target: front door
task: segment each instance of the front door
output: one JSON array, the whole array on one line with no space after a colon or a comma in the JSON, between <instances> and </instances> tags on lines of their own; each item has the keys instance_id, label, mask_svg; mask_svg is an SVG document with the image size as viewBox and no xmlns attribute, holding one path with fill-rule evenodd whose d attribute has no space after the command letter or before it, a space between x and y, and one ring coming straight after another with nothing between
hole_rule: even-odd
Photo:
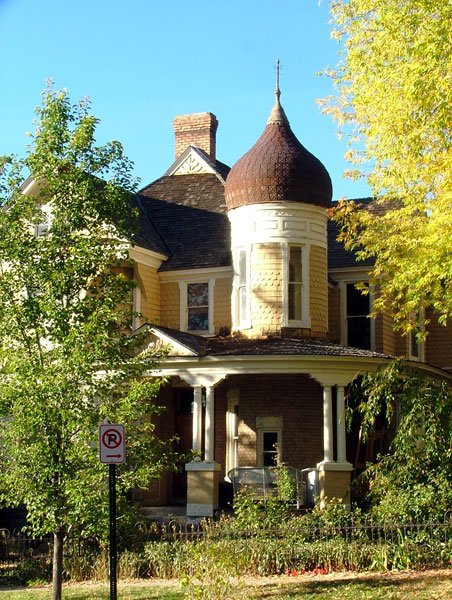
<instances>
[{"instance_id":1,"label":"front door","mask_svg":"<svg viewBox=\"0 0 452 600\"><path fill-rule=\"evenodd\" d=\"M193 394L193 389L189 388L182 388L178 389L174 389L174 432L179 438L175 448L177 452L184 453L192 450L192 416ZM187 498L187 475L185 469L185 464L182 460L179 466L179 472L173 475L173 487L172 494L174 504L186 504Z\"/></svg>"}]
</instances>

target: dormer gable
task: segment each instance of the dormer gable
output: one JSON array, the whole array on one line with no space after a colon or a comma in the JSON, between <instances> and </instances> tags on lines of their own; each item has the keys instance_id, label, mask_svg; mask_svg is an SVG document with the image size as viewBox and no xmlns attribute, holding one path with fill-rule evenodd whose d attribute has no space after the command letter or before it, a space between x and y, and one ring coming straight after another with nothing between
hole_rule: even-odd
<instances>
[{"instance_id":1,"label":"dormer gable","mask_svg":"<svg viewBox=\"0 0 452 600\"><path fill-rule=\"evenodd\" d=\"M214 162L206 155L204 151L197 147L192 145L189 145L179 158L178 158L164 174L164 176L203 174L213 174L224 184L225 180Z\"/></svg>"}]
</instances>

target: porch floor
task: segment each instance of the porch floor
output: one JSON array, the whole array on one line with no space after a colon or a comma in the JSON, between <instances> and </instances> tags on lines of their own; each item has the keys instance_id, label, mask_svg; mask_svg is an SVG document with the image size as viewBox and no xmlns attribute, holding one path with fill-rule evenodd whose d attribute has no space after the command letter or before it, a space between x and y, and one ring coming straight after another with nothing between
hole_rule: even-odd
<instances>
[{"instance_id":1,"label":"porch floor","mask_svg":"<svg viewBox=\"0 0 452 600\"><path fill-rule=\"evenodd\" d=\"M143 512L146 517L151 520L160 523L167 523L171 521L176 521L182 524L187 522L186 510L186 506L182 506L163 506L147 507L143 507Z\"/></svg>"}]
</instances>

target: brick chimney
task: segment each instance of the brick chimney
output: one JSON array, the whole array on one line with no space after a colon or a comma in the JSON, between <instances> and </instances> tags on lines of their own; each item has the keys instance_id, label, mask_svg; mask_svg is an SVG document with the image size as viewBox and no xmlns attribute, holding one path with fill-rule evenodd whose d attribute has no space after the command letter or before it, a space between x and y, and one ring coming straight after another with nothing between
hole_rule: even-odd
<instances>
[{"instance_id":1,"label":"brick chimney","mask_svg":"<svg viewBox=\"0 0 452 600\"><path fill-rule=\"evenodd\" d=\"M209 112L205 113L200 113L176 116L173 122L173 126L175 134L175 159L177 160L190 144L203 150L209 156L212 161L216 161L216 134L218 123L216 116Z\"/></svg>"}]
</instances>

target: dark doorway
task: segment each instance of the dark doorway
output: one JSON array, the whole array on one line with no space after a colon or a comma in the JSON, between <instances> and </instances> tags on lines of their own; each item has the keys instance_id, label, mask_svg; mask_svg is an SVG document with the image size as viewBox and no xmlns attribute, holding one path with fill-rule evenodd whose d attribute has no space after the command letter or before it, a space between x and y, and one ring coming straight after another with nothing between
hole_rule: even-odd
<instances>
[{"instance_id":1,"label":"dark doorway","mask_svg":"<svg viewBox=\"0 0 452 600\"><path fill-rule=\"evenodd\" d=\"M177 452L184 453L192 449L192 416L193 394L193 389L189 388L181 388L179 389L174 389L174 432L179 438L175 448ZM185 469L185 463L182 461L179 466L179 472L173 475L173 480L172 499L174 504L186 504L187 498L187 475Z\"/></svg>"}]
</instances>

